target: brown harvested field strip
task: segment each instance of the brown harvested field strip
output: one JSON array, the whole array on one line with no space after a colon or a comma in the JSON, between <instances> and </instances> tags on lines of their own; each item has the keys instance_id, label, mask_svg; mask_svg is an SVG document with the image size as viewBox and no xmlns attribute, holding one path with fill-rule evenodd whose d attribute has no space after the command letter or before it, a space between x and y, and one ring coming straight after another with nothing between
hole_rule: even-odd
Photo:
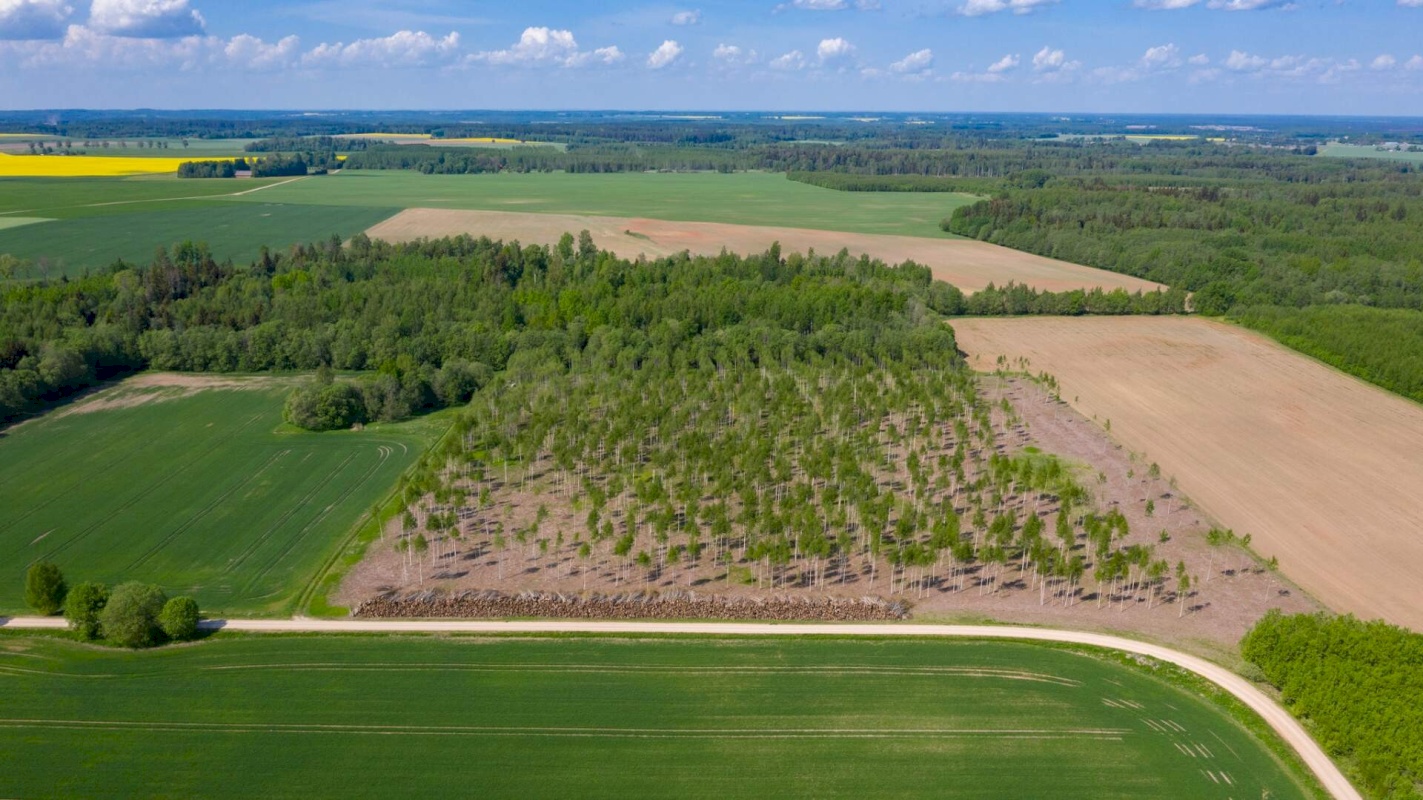
<instances>
[{"instance_id":1,"label":"brown harvested field strip","mask_svg":"<svg viewBox=\"0 0 1423 800\"><path fill-rule=\"evenodd\" d=\"M1045 371L1061 381L1063 397L1085 414L1110 423L1113 436L1178 479L1181 489L1227 527L1253 535L1253 546L1266 557L1278 556L1283 572L1332 608L1423 630L1423 408L1352 378L1247 331L1201 318L965 319L954 323L960 344L982 369L992 369L998 355L1029 360L1032 372Z\"/></svg>"},{"instance_id":2,"label":"brown harvested field strip","mask_svg":"<svg viewBox=\"0 0 1423 800\"><path fill-rule=\"evenodd\" d=\"M689 251L694 254L715 255L723 250L743 254L763 252L778 241L785 252L814 250L825 255L845 249L896 264L909 259L932 268L935 277L971 293L992 283L1000 286L1013 281L1049 291L1094 288L1152 291L1162 287L1158 284L1128 276L1033 255L977 241L850 233L805 229L594 216L420 208L407 210L367 230L370 237L396 242L463 234L480 235L532 244L555 244L564 232L589 231L599 247L630 259L642 255L654 258Z\"/></svg>"}]
</instances>

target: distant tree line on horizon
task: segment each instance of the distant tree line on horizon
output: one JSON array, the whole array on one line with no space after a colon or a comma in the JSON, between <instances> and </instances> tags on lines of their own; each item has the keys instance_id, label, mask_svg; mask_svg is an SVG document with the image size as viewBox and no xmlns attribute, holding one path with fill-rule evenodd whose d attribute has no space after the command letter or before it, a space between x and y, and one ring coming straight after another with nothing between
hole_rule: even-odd
<instances>
[{"instance_id":1,"label":"distant tree line on horizon","mask_svg":"<svg viewBox=\"0 0 1423 800\"><path fill-rule=\"evenodd\" d=\"M235 178L238 172L248 171L255 178L305 176L311 174L322 174L339 166L340 162L333 153L287 153L276 152L263 158L245 158L193 161L180 163L177 173L178 178L206 179L211 178Z\"/></svg>"}]
</instances>

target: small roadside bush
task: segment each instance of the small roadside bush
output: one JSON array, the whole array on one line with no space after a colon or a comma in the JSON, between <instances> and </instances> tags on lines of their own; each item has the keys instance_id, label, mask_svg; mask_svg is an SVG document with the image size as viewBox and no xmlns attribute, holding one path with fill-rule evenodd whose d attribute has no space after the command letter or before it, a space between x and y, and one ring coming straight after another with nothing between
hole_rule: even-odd
<instances>
[{"instance_id":1,"label":"small roadside bush","mask_svg":"<svg viewBox=\"0 0 1423 800\"><path fill-rule=\"evenodd\" d=\"M86 582L78 585L69 592L65 601L64 613L71 629L87 640L93 641L102 638L102 630L100 615L109 599L109 590L104 584Z\"/></svg>"},{"instance_id":2,"label":"small roadside bush","mask_svg":"<svg viewBox=\"0 0 1423 800\"><path fill-rule=\"evenodd\" d=\"M44 616L54 615L62 609L67 588L59 566L47 561L41 561L31 565L26 573L25 594L26 604L36 612Z\"/></svg>"},{"instance_id":3,"label":"small roadside bush","mask_svg":"<svg viewBox=\"0 0 1423 800\"><path fill-rule=\"evenodd\" d=\"M198 629L199 607L195 600L189 597L177 597L167 601L161 611L158 619L160 628L172 641L187 641L195 637Z\"/></svg>"},{"instance_id":4,"label":"small roadside bush","mask_svg":"<svg viewBox=\"0 0 1423 800\"><path fill-rule=\"evenodd\" d=\"M159 586L134 582L128 582L116 587L99 616L104 637L116 644L132 648L150 647L162 641L164 633L158 620L168 600Z\"/></svg>"}]
</instances>

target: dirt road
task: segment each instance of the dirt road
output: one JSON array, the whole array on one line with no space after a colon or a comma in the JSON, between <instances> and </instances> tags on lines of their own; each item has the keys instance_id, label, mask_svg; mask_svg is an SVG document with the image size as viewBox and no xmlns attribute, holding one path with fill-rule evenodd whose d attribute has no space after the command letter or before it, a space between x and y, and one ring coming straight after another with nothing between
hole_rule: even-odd
<instances>
[{"instance_id":1,"label":"dirt road","mask_svg":"<svg viewBox=\"0 0 1423 800\"><path fill-rule=\"evenodd\" d=\"M213 620L202 623L205 628L249 632L296 633L558 633L677 634L768 636L802 636L806 635L981 638L1060 642L1107 648L1146 656L1187 669L1220 686L1260 715L1296 752L1336 800L1362 800L1360 795L1304 729L1287 711L1243 678L1209 661L1156 645L1108 635L1076 631L984 625L733 623L596 621L359 620L351 619L320 620L299 618L288 620ZM55 618L0 618L0 628L35 629L64 628L64 620Z\"/></svg>"}]
</instances>

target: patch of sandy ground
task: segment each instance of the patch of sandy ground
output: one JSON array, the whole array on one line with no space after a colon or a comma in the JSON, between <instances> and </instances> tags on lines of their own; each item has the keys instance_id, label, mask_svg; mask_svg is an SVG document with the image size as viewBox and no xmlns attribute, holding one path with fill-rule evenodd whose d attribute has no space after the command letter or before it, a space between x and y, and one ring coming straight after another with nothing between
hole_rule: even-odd
<instances>
[{"instance_id":1,"label":"patch of sandy ground","mask_svg":"<svg viewBox=\"0 0 1423 800\"><path fill-rule=\"evenodd\" d=\"M785 253L813 251L830 256L844 249L857 256L863 254L894 264L909 260L930 267L936 277L972 294L991 283L1001 286L1011 281L1054 292L1097 287L1149 292L1164 287L1142 279L1033 255L978 241L838 232L805 229L594 216L415 208L403 212L366 230L369 237L395 242L466 234L540 245L555 245L563 234L588 230L599 247L631 260L641 255L655 258L689 251L695 255L716 255L725 250L743 255L763 252L778 241Z\"/></svg>"},{"instance_id":2,"label":"patch of sandy ground","mask_svg":"<svg viewBox=\"0 0 1423 800\"><path fill-rule=\"evenodd\" d=\"M116 385L88 394L59 409L51 417L58 418L74 414L84 414L132 407L186 397L209 389L257 389L271 386L280 379L265 377L240 377L160 372L140 373Z\"/></svg>"},{"instance_id":3,"label":"patch of sandy ground","mask_svg":"<svg viewBox=\"0 0 1423 800\"><path fill-rule=\"evenodd\" d=\"M1211 652L1231 652L1239 639L1269 607L1291 613L1316 611L1319 606L1276 574L1262 568L1239 549L1210 547L1204 539L1210 522L1169 484L1169 477L1148 478L1149 463L1112 441L1102 429L1061 402L1052 401L1038 384L1020 379L1005 381L985 377L985 391L992 397L1008 397L1025 424L1003 436L1002 449L1013 453L1031 445L1083 466L1079 480L1093 492L1100 510L1118 507L1131 523L1132 535L1119 544L1146 544L1173 566L1183 560L1199 585L1186 601L1184 618L1165 590L1148 610L1144 593L1133 601L1098 604L1090 571L1076 596L1050 590L1046 598L1012 567L1004 570L1001 588L976 588L976 574L966 577L960 591L940 573L941 584L926 591L890 591L883 563L874 579L857 563L843 578L832 571L823 588L763 588L725 579L726 570L713 564L669 566L645 584L639 569L619 581L616 560L598 550L588 562L575 557L575 545L551 546L547 554L512 543L502 555L482 543L426 561L418 572L403 565L404 557L394 549L400 529L394 520L382 540L372 545L365 559L345 579L335 601L347 607L385 591L498 589L505 592L533 591L625 593L643 591L691 591L732 596L832 595L850 597L873 595L909 601L915 621L983 619L1123 632ZM548 526L581 530L581 514L555 509ZM510 526L527 525L538 503L554 499L532 497L516 511ZM1155 515L1146 515L1146 500L1154 499ZM1158 541L1162 529L1171 537L1165 544ZM739 566L738 577L751 575Z\"/></svg>"},{"instance_id":4,"label":"patch of sandy ground","mask_svg":"<svg viewBox=\"0 0 1423 800\"><path fill-rule=\"evenodd\" d=\"M1145 453L1222 524L1253 536L1253 547L1266 557L1277 556L1283 572L1331 608L1423 630L1423 407L1355 379L1243 329L1201 318L974 319L954 322L960 345L981 368L990 369L999 355L1029 359L1032 372L1045 371L1060 380L1062 396L1084 414L1110 423L1112 436L1131 449Z\"/></svg>"}]
</instances>

